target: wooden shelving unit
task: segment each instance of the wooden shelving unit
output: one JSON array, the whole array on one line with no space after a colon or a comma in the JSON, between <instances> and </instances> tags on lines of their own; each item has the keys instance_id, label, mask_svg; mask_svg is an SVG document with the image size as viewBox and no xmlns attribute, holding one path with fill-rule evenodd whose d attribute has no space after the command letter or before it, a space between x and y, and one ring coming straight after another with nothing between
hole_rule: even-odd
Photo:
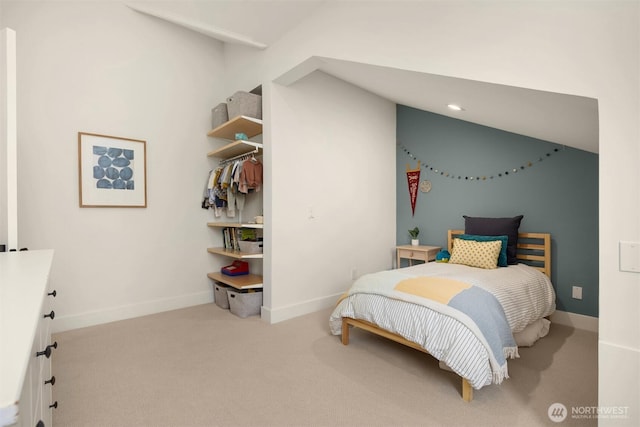
<instances>
[{"instance_id":1,"label":"wooden shelving unit","mask_svg":"<svg viewBox=\"0 0 640 427\"><path fill-rule=\"evenodd\" d=\"M211 227L224 228L230 227L243 228L253 228L260 229L264 228L264 224L248 223L243 223L221 222L209 222L208 221L207 226Z\"/></svg>"},{"instance_id":2,"label":"wooden shelving unit","mask_svg":"<svg viewBox=\"0 0 640 427\"><path fill-rule=\"evenodd\" d=\"M209 253L216 254L238 259L259 259L263 258L263 253L248 253L237 251L232 250L221 247L214 247L212 248L208 248L207 250Z\"/></svg>"},{"instance_id":3,"label":"wooden shelving unit","mask_svg":"<svg viewBox=\"0 0 640 427\"><path fill-rule=\"evenodd\" d=\"M233 287L237 289L253 289L262 288L263 284L262 276L250 274L249 275L233 276L228 276L217 272L213 272L206 275L211 279L225 284Z\"/></svg>"},{"instance_id":4,"label":"wooden shelving unit","mask_svg":"<svg viewBox=\"0 0 640 427\"><path fill-rule=\"evenodd\" d=\"M235 133L245 133L249 139L250 138L262 134L262 120L244 116L238 116L215 128L207 133L207 136L229 140L235 140Z\"/></svg>"},{"instance_id":5,"label":"wooden shelving unit","mask_svg":"<svg viewBox=\"0 0 640 427\"><path fill-rule=\"evenodd\" d=\"M235 139L236 133L244 133L249 139L262 134L262 120L244 116L238 116L208 132L208 136L229 141L229 143L208 153L207 156L228 160L247 154L253 153L257 156L262 154L262 143L252 141ZM206 274L211 279L238 289L257 289L263 287L263 279L261 275L252 274L236 276L229 276L216 271ZM263 259L263 253L247 253L219 247L206 248L209 253L235 259ZM206 226L217 228L243 228L264 229L264 224L248 223L220 222L208 222Z\"/></svg>"},{"instance_id":6,"label":"wooden shelving unit","mask_svg":"<svg viewBox=\"0 0 640 427\"><path fill-rule=\"evenodd\" d=\"M257 155L262 155L262 144L255 142L242 140L238 140L212 151L207 154L208 157L214 157L224 159L235 157L253 152Z\"/></svg>"}]
</instances>

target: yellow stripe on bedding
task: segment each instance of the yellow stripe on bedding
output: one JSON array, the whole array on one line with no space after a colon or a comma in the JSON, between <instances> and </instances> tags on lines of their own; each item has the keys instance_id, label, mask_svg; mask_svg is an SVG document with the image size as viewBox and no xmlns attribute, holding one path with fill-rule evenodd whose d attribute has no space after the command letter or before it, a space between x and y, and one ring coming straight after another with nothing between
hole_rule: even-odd
<instances>
[{"instance_id":1,"label":"yellow stripe on bedding","mask_svg":"<svg viewBox=\"0 0 640 427\"><path fill-rule=\"evenodd\" d=\"M398 291L437 301L443 304L448 304L451 299L460 292L471 287L469 284L455 280L445 278L433 277L417 277L403 280L396 285L394 289Z\"/></svg>"}]
</instances>

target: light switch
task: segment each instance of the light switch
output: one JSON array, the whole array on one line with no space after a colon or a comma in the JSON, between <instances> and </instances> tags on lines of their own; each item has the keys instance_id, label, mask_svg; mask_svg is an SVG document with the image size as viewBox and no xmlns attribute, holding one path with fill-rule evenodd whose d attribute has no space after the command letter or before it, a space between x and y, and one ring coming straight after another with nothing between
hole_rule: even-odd
<instances>
[{"instance_id":1,"label":"light switch","mask_svg":"<svg viewBox=\"0 0 640 427\"><path fill-rule=\"evenodd\" d=\"M620 271L633 272L640 272L640 242L619 241L619 254L620 266L619 264Z\"/></svg>"}]
</instances>

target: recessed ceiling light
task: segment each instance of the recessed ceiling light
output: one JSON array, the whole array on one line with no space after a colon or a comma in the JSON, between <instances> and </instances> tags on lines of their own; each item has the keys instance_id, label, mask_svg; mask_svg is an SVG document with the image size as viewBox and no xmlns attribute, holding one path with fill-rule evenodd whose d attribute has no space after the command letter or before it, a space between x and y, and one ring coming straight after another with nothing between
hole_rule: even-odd
<instances>
[{"instance_id":1,"label":"recessed ceiling light","mask_svg":"<svg viewBox=\"0 0 640 427\"><path fill-rule=\"evenodd\" d=\"M464 111L464 109L460 106L456 104L447 104L448 108L455 111Z\"/></svg>"}]
</instances>

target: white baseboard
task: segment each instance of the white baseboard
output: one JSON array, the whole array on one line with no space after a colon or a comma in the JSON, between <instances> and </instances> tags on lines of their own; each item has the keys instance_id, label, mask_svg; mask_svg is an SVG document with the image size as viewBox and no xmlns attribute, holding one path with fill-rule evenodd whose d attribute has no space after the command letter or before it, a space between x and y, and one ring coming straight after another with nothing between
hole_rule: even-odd
<instances>
[{"instance_id":1,"label":"white baseboard","mask_svg":"<svg viewBox=\"0 0 640 427\"><path fill-rule=\"evenodd\" d=\"M213 292L208 291L192 294L160 299L102 310L74 315L56 317L52 325L52 332L54 333L122 320L198 305L205 304L213 302Z\"/></svg>"},{"instance_id":2,"label":"white baseboard","mask_svg":"<svg viewBox=\"0 0 640 427\"><path fill-rule=\"evenodd\" d=\"M570 326L575 328L597 333L599 329L598 318L579 314L556 310L550 317L551 322L567 326Z\"/></svg>"},{"instance_id":3,"label":"white baseboard","mask_svg":"<svg viewBox=\"0 0 640 427\"><path fill-rule=\"evenodd\" d=\"M54 333L122 320L209 303L213 303L213 293L207 291L193 294L161 299L74 315L57 317L53 323L52 332ZM335 306L338 299L343 293L338 293L333 295L326 296L279 308L272 309L262 306L261 311L262 319L272 324ZM584 315L556 310L550 317L551 322L598 333L598 318Z\"/></svg>"},{"instance_id":4,"label":"white baseboard","mask_svg":"<svg viewBox=\"0 0 640 427\"><path fill-rule=\"evenodd\" d=\"M342 293L332 295L318 298L279 308L271 309L263 306L261 310L262 319L271 324L276 323L321 310L335 306L338 299L342 294Z\"/></svg>"},{"instance_id":5,"label":"white baseboard","mask_svg":"<svg viewBox=\"0 0 640 427\"><path fill-rule=\"evenodd\" d=\"M334 306L342 293L337 294L306 301L302 303L286 306L281 308L271 309L262 306L261 313L262 319L270 323L276 323L290 319ZM550 317L551 322L567 326L592 332L598 332L598 318L579 314L556 310Z\"/></svg>"}]
</instances>

